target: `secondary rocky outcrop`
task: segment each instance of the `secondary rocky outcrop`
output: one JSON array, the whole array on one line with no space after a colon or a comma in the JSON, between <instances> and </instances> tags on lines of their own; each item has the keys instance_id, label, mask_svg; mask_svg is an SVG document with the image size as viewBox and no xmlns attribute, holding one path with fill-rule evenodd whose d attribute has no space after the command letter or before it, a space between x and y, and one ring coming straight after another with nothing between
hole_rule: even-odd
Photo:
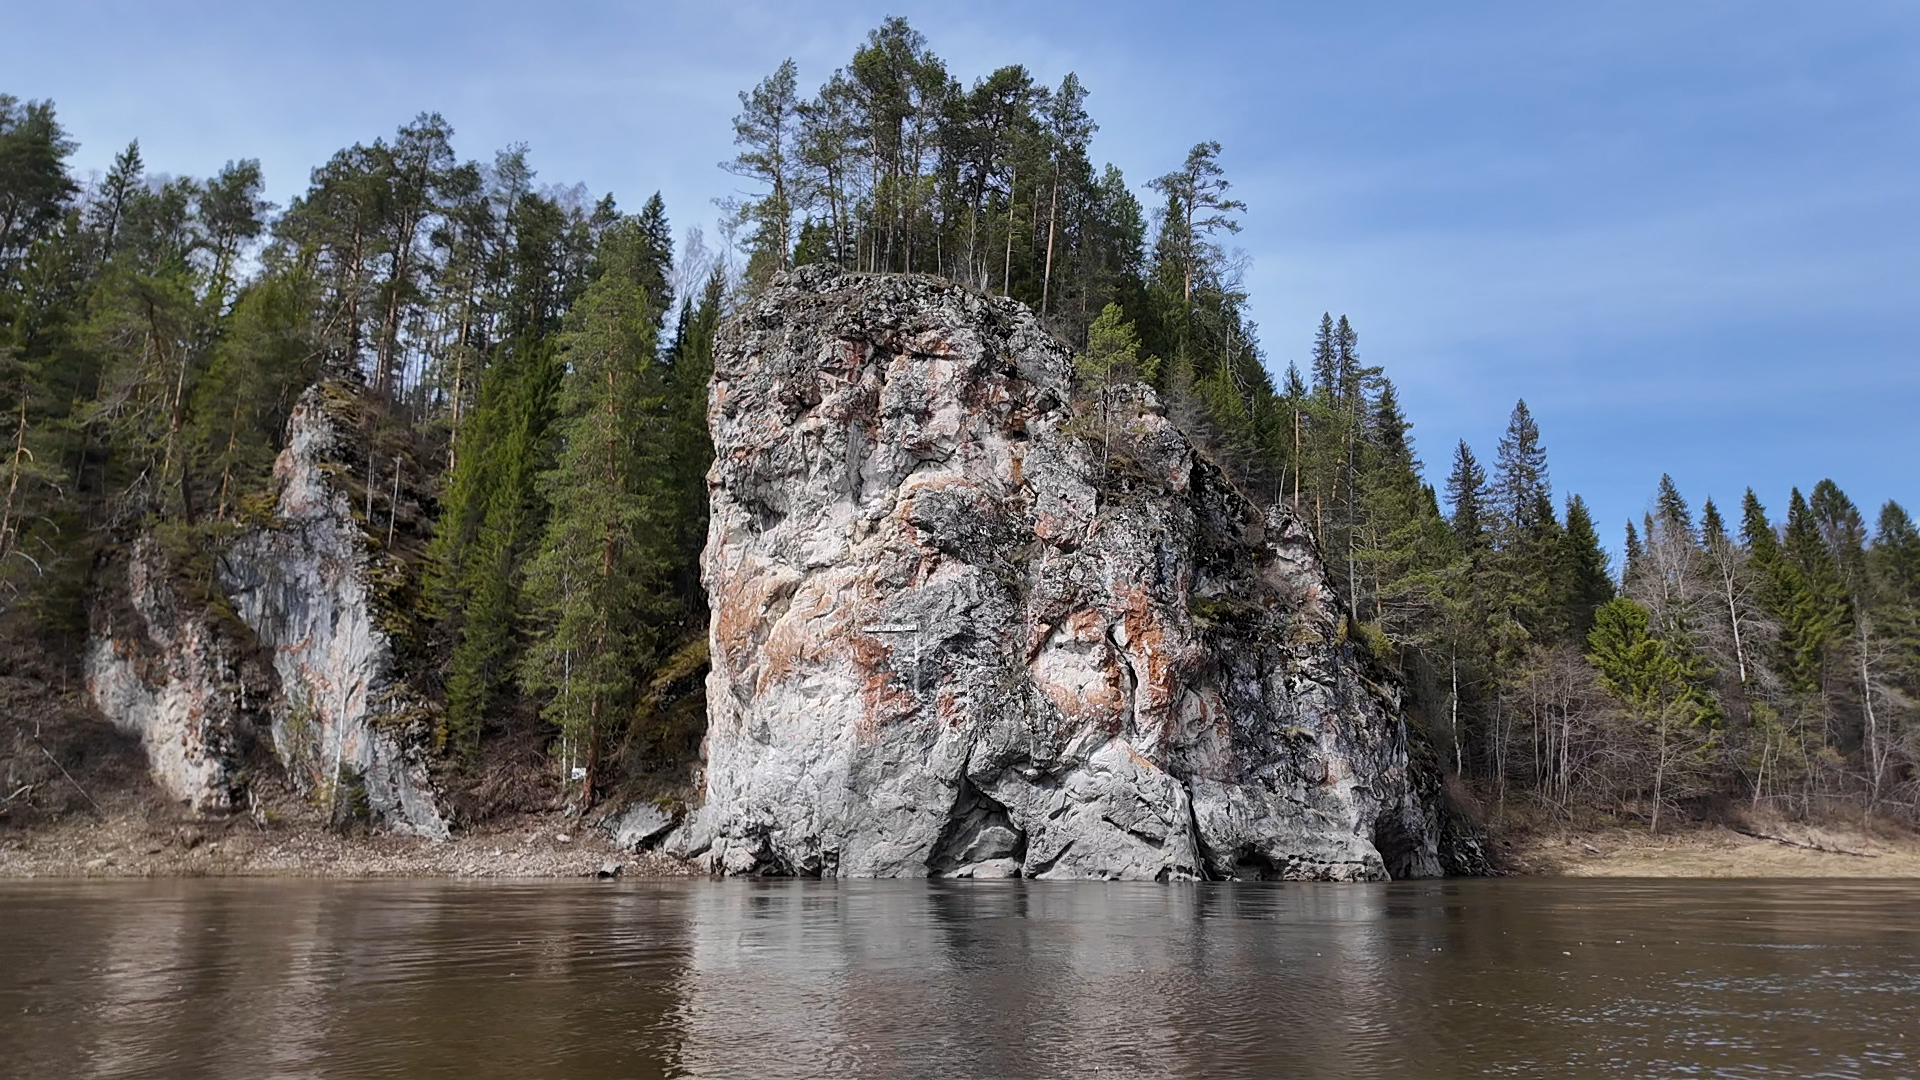
<instances>
[{"instance_id":1,"label":"secondary rocky outcrop","mask_svg":"<svg viewBox=\"0 0 1920 1080\"><path fill-rule=\"evenodd\" d=\"M1021 305L924 278L860 276L807 267L781 278L735 318L718 350L710 398L712 519L704 567L712 605L709 725L702 808L669 844L726 872L878 876L1370 879L1437 874L1466 858L1450 848L1437 779L1412 766L1397 694L1347 638L1345 617L1305 527L1282 508L1258 510L1190 446L1140 387L1099 416L1074 408L1069 355Z\"/></svg>"},{"instance_id":2,"label":"secondary rocky outcrop","mask_svg":"<svg viewBox=\"0 0 1920 1080\"><path fill-rule=\"evenodd\" d=\"M290 418L287 443L273 467L280 493L271 525L238 537L220 559L221 580L237 614L271 655L281 692L272 719L273 745L297 784L313 789L337 784L359 812L398 831L443 838L448 831L429 772L431 729L429 704L396 672L390 638L380 627L370 585L371 560L365 537L345 494L330 472L342 458L340 426L329 412L329 396L323 386L306 393Z\"/></svg>"},{"instance_id":3,"label":"secondary rocky outcrop","mask_svg":"<svg viewBox=\"0 0 1920 1080\"><path fill-rule=\"evenodd\" d=\"M340 423L330 410L344 406L349 392L322 386L304 394L289 423L287 444L273 467L279 494L269 521L243 531L212 559L217 597L183 604L176 594L177 572L150 537L139 539L129 548L123 582L109 583L96 607L87 666L89 688L99 709L117 724L142 735L152 773L162 789L201 811L228 810L239 796L241 735L261 730L292 785L324 801L336 814L408 833L444 838L448 830L429 771L431 735L429 706L396 670L389 635L380 628L368 541L338 478L345 454ZM229 608L232 618L215 618L211 607Z\"/></svg>"}]
</instances>

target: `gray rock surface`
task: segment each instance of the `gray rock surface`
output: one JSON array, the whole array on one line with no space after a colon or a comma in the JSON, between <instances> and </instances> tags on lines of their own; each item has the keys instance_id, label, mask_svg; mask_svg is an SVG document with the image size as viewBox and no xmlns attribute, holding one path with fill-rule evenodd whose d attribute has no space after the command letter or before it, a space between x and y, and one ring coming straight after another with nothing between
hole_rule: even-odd
<instances>
[{"instance_id":1,"label":"gray rock surface","mask_svg":"<svg viewBox=\"0 0 1920 1080\"><path fill-rule=\"evenodd\" d=\"M717 353L710 399L712 520L703 566L712 606L708 744L702 808L668 845L725 873L1159 879L1260 877L1347 880L1438 874L1446 868L1438 777L1414 775L1396 692L1345 638L1345 619L1305 527L1282 509L1258 511L1187 444L1143 387L1127 392L1111 420L1074 412L1069 355L1023 306L927 278L862 276L807 267L779 279L731 322Z\"/></svg>"},{"instance_id":2,"label":"gray rock surface","mask_svg":"<svg viewBox=\"0 0 1920 1080\"><path fill-rule=\"evenodd\" d=\"M287 444L273 467L280 490L272 524L237 537L220 559L221 580L236 612L270 653L281 691L271 722L274 748L297 785L329 797L332 785L344 785L373 821L398 831L444 839L448 832L430 775L431 714L426 700L395 672L389 636L379 627L370 590L368 545L344 493L330 480L329 469L340 457L338 424L330 416L324 387L305 393L290 419Z\"/></svg>"},{"instance_id":3,"label":"gray rock surface","mask_svg":"<svg viewBox=\"0 0 1920 1080\"><path fill-rule=\"evenodd\" d=\"M624 850L638 850L661 839L675 824L675 818L652 802L641 801L632 805L608 821L605 827L614 844Z\"/></svg>"},{"instance_id":4,"label":"gray rock surface","mask_svg":"<svg viewBox=\"0 0 1920 1080\"><path fill-rule=\"evenodd\" d=\"M125 575L109 593L113 602L95 606L84 665L86 684L95 705L118 726L140 736L153 780L163 792L201 814L231 811L241 794L240 745L254 722L252 712L266 704L264 686L249 698L247 663L246 651L200 608L180 601L166 558L153 538L144 537L130 545L119 568Z\"/></svg>"}]
</instances>

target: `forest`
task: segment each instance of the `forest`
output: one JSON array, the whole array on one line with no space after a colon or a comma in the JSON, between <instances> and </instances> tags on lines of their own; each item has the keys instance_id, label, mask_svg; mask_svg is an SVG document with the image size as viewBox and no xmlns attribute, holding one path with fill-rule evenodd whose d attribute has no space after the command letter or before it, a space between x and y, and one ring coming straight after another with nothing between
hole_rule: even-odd
<instances>
[{"instance_id":1,"label":"forest","mask_svg":"<svg viewBox=\"0 0 1920 1080\"><path fill-rule=\"evenodd\" d=\"M462 161L449 122L431 112L325 160L285 207L268 203L259 162L240 158L205 179L149 174L134 142L100 175L78 176L54 102L0 95L0 628L6 651L77 665L92 597L120 549L141 534L158 537L189 593L217 605L209 564L221 545L272 510L272 465L294 404L315 384L353 401L359 457L347 484L386 583L396 651L436 700L437 766L471 818L563 797L583 804L685 769L701 739L707 613L697 565L706 530L707 384L714 341L727 313L785 268L819 262L872 273L930 273L1026 303L1079 354L1086 409L1118 381L1150 381L1168 415L1253 500L1289 503L1312 528L1347 608L1347 636L1405 682L1410 718L1463 789L1489 807L1523 803L1553 815L1620 814L1654 829L1732 802L1790 814L1920 814L1920 530L1897 502L1864 511L1828 479L1793 490L1786 507L1692 501L1661 476L1614 566L1583 500L1552 488L1543 434L1523 401L1491 453L1447 447L1444 476L1423 464L1392 382L1343 315L1282 332L1303 363L1278 365L1250 317L1226 149L1201 140L1143 183L1094 160L1090 91L1071 74L1048 86L1017 64L964 80L902 19L888 19L810 93L791 60L740 95L721 249L679 244L657 194L632 210L582 187L540 183L525 145Z\"/></svg>"}]
</instances>

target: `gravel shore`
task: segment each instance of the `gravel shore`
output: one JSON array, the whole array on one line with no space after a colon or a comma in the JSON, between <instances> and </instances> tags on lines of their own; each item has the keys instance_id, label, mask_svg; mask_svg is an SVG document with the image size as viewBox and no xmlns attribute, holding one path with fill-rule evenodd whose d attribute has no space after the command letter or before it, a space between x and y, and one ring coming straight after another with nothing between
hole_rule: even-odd
<instances>
[{"instance_id":1,"label":"gravel shore","mask_svg":"<svg viewBox=\"0 0 1920 1080\"><path fill-rule=\"evenodd\" d=\"M0 828L0 878L95 877L279 876L345 878L416 877L528 879L593 877L617 866L620 876L685 876L695 872L687 863L655 852L622 852L595 829L582 829L578 821L559 814L532 816L496 823L441 841L377 833L341 833L305 825L262 827L247 817L194 821L114 813L104 819L84 818L26 828Z\"/></svg>"}]
</instances>

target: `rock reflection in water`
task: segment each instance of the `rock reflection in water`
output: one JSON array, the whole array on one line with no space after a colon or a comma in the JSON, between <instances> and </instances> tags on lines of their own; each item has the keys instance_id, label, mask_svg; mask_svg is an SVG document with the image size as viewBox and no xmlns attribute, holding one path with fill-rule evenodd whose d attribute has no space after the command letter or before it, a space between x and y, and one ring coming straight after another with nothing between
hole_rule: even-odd
<instances>
[{"instance_id":1,"label":"rock reflection in water","mask_svg":"<svg viewBox=\"0 0 1920 1080\"><path fill-rule=\"evenodd\" d=\"M1362 887L1219 889L1088 883L899 883L820 888L785 884L701 891L694 898L692 958L684 988L685 1045L677 1062L695 1076L742 1074L741 1047L774 1047L780 1059L828 1076L911 1076L939 1062L972 1076L1218 1072L1238 1058L1257 1065L1277 1032L1284 1032L1290 1061L1333 1068L1365 1058L1387 1030L1378 1011L1392 998L1385 982L1384 890ZM1234 932L1234 921L1265 918L1265 933ZM1247 973L1271 972L1269 988L1243 985Z\"/></svg>"},{"instance_id":2,"label":"rock reflection in water","mask_svg":"<svg viewBox=\"0 0 1920 1080\"><path fill-rule=\"evenodd\" d=\"M218 882L13 884L0 890L0 1076L195 1077L406 1076L520 1077L803 1076L1639 1075L1708 1072L1753 1076L1913 1074L1920 1031L1920 889L1908 883L1456 882L1380 886L1286 885L1184 886L1027 882L634 882L615 886Z\"/></svg>"}]
</instances>

